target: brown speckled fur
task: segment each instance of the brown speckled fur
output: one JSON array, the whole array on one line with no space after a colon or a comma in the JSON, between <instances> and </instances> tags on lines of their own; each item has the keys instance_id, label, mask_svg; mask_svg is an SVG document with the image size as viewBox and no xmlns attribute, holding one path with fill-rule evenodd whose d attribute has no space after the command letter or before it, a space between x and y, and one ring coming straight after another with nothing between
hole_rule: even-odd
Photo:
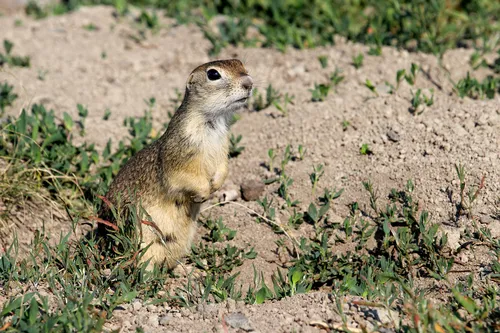
<instances>
[{"instance_id":1,"label":"brown speckled fur","mask_svg":"<svg viewBox=\"0 0 500 333\"><path fill-rule=\"evenodd\" d=\"M164 263L170 267L175 266L176 262L189 251L201 203L222 186L228 171L228 124L231 114L246 103L246 98L251 95L252 81L241 61L234 59L206 63L193 70L188 79L183 102L172 118L165 133L156 141L133 156L120 171L112 183L106 196L113 204L136 204L139 199L142 206L163 234L163 240L150 226L142 225L143 246L151 245L142 259L151 259L151 263ZM215 81L208 80L206 71L213 68L221 73L222 79ZM100 212L101 217L109 218L109 211L105 208Z\"/></svg>"}]
</instances>

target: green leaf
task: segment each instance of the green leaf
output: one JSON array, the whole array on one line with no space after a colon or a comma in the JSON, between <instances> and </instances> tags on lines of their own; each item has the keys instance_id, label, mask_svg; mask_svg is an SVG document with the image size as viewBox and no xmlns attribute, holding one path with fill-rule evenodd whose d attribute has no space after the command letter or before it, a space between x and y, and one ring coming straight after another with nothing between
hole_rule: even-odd
<instances>
[{"instance_id":1,"label":"green leaf","mask_svg":"<svg viewBox=\"0 0 500 333\"><path fill-rule=\"evenodd\" d=\"M34 297L35 293L31 292L33 293L28 293L11 301L5 305L0 314L0 317L3 317L21 307L21 306L24 302L28 302Z\"/></svg>"},{"instance_id":2,"label":"green leaf","mask_svg":"<svg viewBox=\"0 0 500 333\"><path fill-rule=\"evenodd\" d=\"M14 44L13 43L6 39L5 38L3 43L6 54L8 55L10 54Z\"/></svg>"},{"instance_id":3,"label":"green leaf","mask_svg":"<svg viewBox=\"0 0 500 333\"><path fill-rule=\"evenodd\" d=\"M71 131L74 125L73 119L71 117L67 112L64 112L63 116L63 120L64 126L68 131Z\"/></svg>"},{"instance_id":4,"label":"green leaf","mask_svg":"<svg viewBox=\"0 0 500 333\"><path fill-rule=\"evenodd\" d=\"M38 145L34 142L32 142L31 147L31 153L32 159L35 164L39 164L41 161L41 151Z\"/></svg>"},{"instance_id":5,"label":"green leaf","mask_svg":"<svg viewBox=\"0 0 500 333\"><path fill-rule=\"evenodd\" d=\"M32 326L36 323L38 314L39 314L39 309L37 300L33 297L30 304L29 309L28 321L30 325L31 326Z\"/></svg>"},{"instance_id":6,"label":"green leaf","mask_svg":"<svg viewBox=\"0 0 500 333\"><path fill-rule=\"evenodd\" d=\"M401 81L405 74L405 69L402 69L397 71L396 80L399 85L400 80Z\"/></svg>"},{"instance_id":7,"label":"green leaf","mask_svg":"<svg viewBox=\"0 0 500 333\"><path fill-rule=\"evenodd\" d=\"M79 104L77 104L78 113L81 118L86 118L88 115L88 111L83 105Z\"/></svg>"},{"instance_id":8,"label":"green leaf","mask_svg":"<svg viewBox=\"0 0 500 333\"><path fill-rule=\"evenodd\" d=\"M81 154L80 171L82 174L88 171L89 167L89 161L88 156L86 152L82 152Z\"/></svg>"},{"instance_id":9,"label":"green leaf","mask_svg":"<svg viewBox=\"0 0 500 333\"><path fill-rule=\"evenodd\" d=\"M303 277L303 273L299 270L298 269L294 271L292 275L292 284L296 285L302 278Z\"/></svg>"},{"instance_id":10,"label":"green leaf","mask_svg":"<svg viewBox=\"0 0 500 333\"><path fill-rule=\"evenodd\" d=\"M319 218L323 217L327 211L328 211L330 207L330 203L328 201L325 205L321 206L320 210L319 211Z\"/></svg>"},{"instance_id":11,"label":"green leaf","mask_svg":"<svg viewBox=\"0 0 500 333\"><path fill-rule=\"evenodd\" d=\"M46 148L49 145L55 142L61 141L65 141L65 137L60 133L62 132L58 132L56 133L55 133L45 139L42 145L42 149Z\"/></svg>"},{"instance_id":12,"label":"green leaf","mask_svg":"<svg viewBox=\"0 0 500 333\"><path fill-rule=\"evenodd\" d=\"M470 298L461 294L456 288L452 288L452 292L455 298L461 306L465 308L471 315L475 314L477 310L477 306L475 302Z\"/></svg>"},{"instance_id":13,"label":"green leaf","mask_svg":"<svg viewBox=\"0 0 500 333\"><path fill-rule=\"evenodd\" d=\"M255 298L255 304L262 304L265 300L266 295L266 291L262 288L256 293Z\"/></svg>"},{"instance_id":14,"label":"green leaf","mask_svg":"<svg viewBox=\"0 0 500 333\"><path fill-rule=\"evenodd\" d=\"M27 122L26 117L26 113L25 109L23 109L16 123L16 130L19 134L24 135L26 134L26 126Z\"/></svg>"},{"instance_id":15,"label":"green leaf","mask_svg":"<svg viewBox=\"0 0 500 333\"><path fill-rule=\"evenodd\" d=\"M312 203L310 203L309 207L307 212L310 218L315 222L317 222L318 216L318 214L316 206Z\"/></svg>"}]
</instances>

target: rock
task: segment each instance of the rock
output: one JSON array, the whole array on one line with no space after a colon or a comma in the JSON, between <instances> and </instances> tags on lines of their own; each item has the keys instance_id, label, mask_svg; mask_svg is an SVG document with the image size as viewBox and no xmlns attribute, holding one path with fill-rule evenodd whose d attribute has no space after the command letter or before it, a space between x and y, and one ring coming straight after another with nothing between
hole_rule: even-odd
<instances>
[{"instance_id":1,"label":"rock","mask_svg":"<svg viewBox=\"0 0 500 333\"><path fill-rule=\"evenodd\" d=\"M261 196L264 191L264 189L265 185L261 182L256 180L249 180L247 181L241 185L241 190L243 199L247 201L253 201L257 200Z\"/></svg>"},{"instance_id":2,"label":"rock","mask_svg":"<svg viewBox=\"0 0 500 333\"><path fill-rule=\"evenodd\" d=\"M231 311L229 312L235 311L236 307L236 301L230 298L226 301L226 306L228 310L229 311Z\"/></svg>"},{"instance_id":3,"label":"rock","mask_svg":"<svg viewBox=\"0 0 500 333\"><path fill-rule=\"evenodd\" d=\"M249 321L247 317L243 314L240 312L235 312L237 313L232 313L228 315L224 319L226 323L232 327L237 329L241 329L248 332L254 330L251 326Z\"/></svg>"},{"instance_id":4,"label":"rock","mask_svg":"<svg viewBox=\"0 0 500 333\"><path fill-rule=\"evenodd\" d=\"M139 311L141 309L142 305L141 301L139 300L135 300L134 302L133 300L132 306L135 311Z\"/></svg>"},{"instance_id":5,"label":"rock","mask_svg":"<svg viewBox=\"0 0 500 333\"><path fill-rule=\"evenodd\" d=\"M456 250L460 247L460 243L461 235L462 228L459 228L445 227L443 231L447 234L448 241L448 245L452 250Z\"/></svg>"},{"instance_id":6,"label":"rock","mask_svg":"<svg viewBox=\"0 0 500 333\"><path fill-rule=\"evenodd\" d=\"M232 183L226 183L222 188L217 191L217 196L218 202L236 201L240 196L240 192L238 186Z\"/></svg>"},{"instance_id":7,"label":"rock","mask_svg":"<svg viewBox=\"0 0 500 333\"><path fill-rule=\"evenodd\" d=\"M218 308L219 307L215 304L201 304L197 307L197 311L202 315L204 319L211 319L217 316Z\"/></svg>"},{"instance_id":8,"label":"rock","mask_svg":"<svg viewBox=\"0 0 500 333\"><path fill-rule=\"evenodd\" d=\"M376 314L376 318L380 323L385 324L394 324L397 326L400 320L399 319L399 315L396 311L379 308L375 310Z\"/></svg>"},{"instance_id":9,"label":"rock","mask_svg":"<svg viewBox=\"0 0 500 333\"><path fill-rule=\"evenodd\" d=\"M489 228L491 232L491 236L495 239L496 238L500 238L500 220L493 220L488 227Z\"/></svg>"},{"instance_id":10,"label":"rock","mask_svg":"<svg viewBox=\"0 0 500 333\"><path fill-rule=\"evenodd\" d=\"M480 218L480 222L483 224L491 224L489 223L493 222L493 218L491 216L487 215L482 215Z\"/></svg>"},{"instance_id":11,"label":"rock","mask_svg":"<svg viewBox=\"0 0 500 333\"><path fill-rule=\"evenodd\" d=\"M166 315L159 317L159 325L164 326L168 325L168 324L171 319L171 317L167 315Z\"/></svg>"},{"instance_id":12,"label":"rock","mask_svg":"<svg viewBox=\"0 0 500 333\"><path fill-rule=\"evenodd\" d=\"M148 316L147 323L152 326L155 327L157 327L159 324L159 316L156 314L151 314L149 315Z\"/></svg>"},{"instance_id":13,"label":"rock","mask_svg":"<svg viewBox=\"0 0 500 333\"><path fill-rule=\"evenodd\" d=\"M221 195L221 202L234 201L235 201L239 198L240 194L238 190L232 189L230 190L224 191Z\"/></svg>"},{"instance_id":14,"label":"rock","mask_svg":"<svg viewBox=\"0 0 500 333\"><path fill-rule=\"evenodd\" d=\"M393 130L389 130L387 133L387 135L388 139L394 142L397 142L401 140L401 138L400 134L399 134Z\"/></svg>"}]
</instances>

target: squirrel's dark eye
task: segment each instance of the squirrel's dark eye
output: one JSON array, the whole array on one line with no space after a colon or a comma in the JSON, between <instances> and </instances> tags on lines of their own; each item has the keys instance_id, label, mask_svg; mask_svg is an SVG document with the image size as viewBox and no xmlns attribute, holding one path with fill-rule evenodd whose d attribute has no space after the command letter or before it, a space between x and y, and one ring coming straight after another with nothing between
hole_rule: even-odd
<instances>
[{"instance_id":1,"label":"squirrel's dark eye","mask_svg":"<svg viewBox=\"0 0 500 333\"><path fill-rule=\"evenodd\" d=\"M220 73L216 70L215 69L211 69L207 71L207 76L209 80L214 81L220 79L221 77Z\"/></svg>"}]
</instances>

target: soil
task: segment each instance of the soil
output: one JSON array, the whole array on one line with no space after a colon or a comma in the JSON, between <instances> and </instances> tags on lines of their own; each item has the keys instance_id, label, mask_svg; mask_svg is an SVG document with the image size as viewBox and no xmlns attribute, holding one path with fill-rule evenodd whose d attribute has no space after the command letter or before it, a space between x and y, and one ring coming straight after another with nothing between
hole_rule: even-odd
<instances>
[{"instance_id":1,"label":"soil","mask_svg":"<svg viewBox=\"0 0 500 333\"><path fill-rule=\"evenodd\" d=\"M295 96L286 118L273 105L261 111L241 110L241 118L232 127L232 132L243 137L240 145L246 147L239 156L230 160L230 171L225 190L237 189L248 181L270 178L272 174L267 168L269 148L276 149L280 160L286 145L290 144L295 152L300 144L307 148L304 159L291 161L286 170L294 180L290 194L301 202L298 209L305 211L313 198L309 176L315 165L324 164L325 172L319 183L316 196L321 195L324 188L345 190L329 213L333 221L342 222L349 210L348 204L356 201L368 207L368 196L361 182L371 180L384 203L391 188L402 189L410 178L415 184L415 195L422 206L449 236L451 247L456 249L461 243L461 233L471 220L455 218L459 186L454 164L461 163L466 165L468 183L477 185L484 175L485 183L474 211L478 220L488 225L495 237L500 237L499 205L500 177L500 97L482 100L460 99L453 90L453 84L470 72L481 80L487 73L486 68L472 72L469 62L473 49L457 49L446 52L440 64L436 56L383 47L381 56L368 56L369 47L336 37L334 46L305 50L290 49L285 53L270 49L227 47L217 58L241 58L262 93L270 83L275 90ZM122 122L127 117L142 116L147 107L144 100L155 97L157 102L152 112L156 129L160 130L176 107L176 90L183 92L186 77L194 67L213 59L207 55L211 45L195 25L178 25L172 20L160 17L162 28L156 33L146 32L147 39L138 41L138 28L131 18L116 18L110 7L83 7L76 12L36 21L20 13L0 17L0 40L9 39L14 43L13 54L31 56L31 68L4 68L0 75L0 80L13 84L19 97L6 113L13 116L33 103L42 103L62 117L63 111L77 117L77 103L85 105L90 112L86 122L86 138L102 148L110 138L115 142L128 136ZM342 323L334 309L333 301L327 293L315 292L261 305L245 305L231 302L189 310L133 303L116 312L110 325L131 332L140 324L146 332L237 331L226 319L236 326L247 320L239 330L321 332L321 322ZM253 279L253 266L267 274L266 279L282 264L276 242L279 238L267 224L258 224L249 210L235 204L207 209L203 216L220 217L229 228L238 230L233 243L240 246L252 246L258 254L256 259L247 261L239 270L242 284ZM346 78L331 91L324 102L312 102L310 89L317 83L326 83L337 67ZM396 72L403 68L409 71L412 62L422 67L413 88L403 81L395 94L387 92L385 81L395 85ZM350 298L346 303L350 326L373 325L373 313L357 308ZM28 243L32 236L30 229L40 228L43 221L33 222L32 217L26 215L14 225L22 242ZM419 88L427 95L434 91L434 104L414 114L410 111L412 95ZM57 237L62 230L69 230L69 222L62 218L45 220L45 229ZM461 259L472 270L477 269L486 251L461 253ZM264 194L282 204L276 193L277 185L265 186ZM360 53L364 54L364 65L357 70L352 64L352 58ZM236 201L257 212L263 211L255 201L244 202L238 197ZM309 235L313 228L304 225L293 236ZM364 86L367 78L377 87L379 97ZM368 144L374 154L360 155L361 144ZM280 209L276 221L286 223L289 215ZM318 56L326 56L329 65L322 69ZM98 29L90 32L82 27L92 22ZM112 116L105 122L103 115L108 108ZM345 130L341 124L345 120L351 124Z\"/></svg>"}]
</instances>

